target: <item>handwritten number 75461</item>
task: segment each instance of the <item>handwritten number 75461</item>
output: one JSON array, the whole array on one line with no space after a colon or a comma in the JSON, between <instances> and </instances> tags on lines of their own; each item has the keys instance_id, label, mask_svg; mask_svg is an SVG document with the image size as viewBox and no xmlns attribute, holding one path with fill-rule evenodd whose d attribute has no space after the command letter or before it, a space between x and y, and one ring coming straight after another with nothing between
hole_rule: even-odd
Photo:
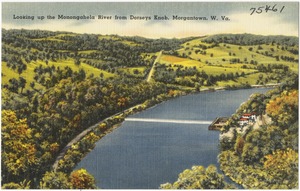
<instances>
[{"instance_id":1,"label":"handwritten number 75461","mask_svg":"<svg viewBox=\"0 0 300 191\"><path fill-rule=\"evenodd\" d=\"M251 15L255 14L253 13L260 14L264 12L266 12L266 13L270 11L271 12L278 12L278 9L276 8L277 6L277 4L276 4L272 6L269 5L257 7L254 7L250 8L251 13L249 14ZM285 6L282 6L279 11L280 14L283 10L284 10Z\"/></svg>"}]
</instances>

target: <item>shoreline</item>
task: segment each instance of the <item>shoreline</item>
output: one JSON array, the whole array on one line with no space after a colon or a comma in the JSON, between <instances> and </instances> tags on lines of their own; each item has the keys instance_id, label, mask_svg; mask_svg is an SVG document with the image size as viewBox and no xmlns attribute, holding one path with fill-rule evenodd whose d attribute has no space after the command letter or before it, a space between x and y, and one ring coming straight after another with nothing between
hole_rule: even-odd
<instances>
[{"instance_id":1,"label":"shoreline","mask_svg":"<svg viewBox=\"0 0 300 191\"><path fill-rule=\"evenodd\" d=\"M121 126L125 120L125 118L131 115L144 111L148 109L153 108L165 102L178 97L196 94L211 92L221 91L230 90L228 91L236 90L256 88L269 88L278 86L281 84L268 84L264 85L252 85L248 88L242 88L240 87L236 89L227 89L224 87L206 88L202 90L198 91L192 91L188 92L184 91L179 91L179 94L172 96L164 94L160 94L155 97L163 96L162 100L158 100L157 103L146 103L152 100L147 100L140 104L131 107L108 117L91 126L79 134L70 141L62 150L57 156L53 165L52 166L52 170L56 171L59 166L59 162L64 159L66 155L68 150L72 149L72 146L77 144L81 142L85 137L91 133L100 129L100 124L105 123L110 120L114 120L115 117L120 117L119 121L112 123L110 127L106 127L106 129L98 135L99 138L94 144L102 138L113 131ZM73 168L90 152L93 148L90 148L89 150L83 153L83 157L81 157L80 161L76 162L75 166Z\"/></svg>"}]
</instances>

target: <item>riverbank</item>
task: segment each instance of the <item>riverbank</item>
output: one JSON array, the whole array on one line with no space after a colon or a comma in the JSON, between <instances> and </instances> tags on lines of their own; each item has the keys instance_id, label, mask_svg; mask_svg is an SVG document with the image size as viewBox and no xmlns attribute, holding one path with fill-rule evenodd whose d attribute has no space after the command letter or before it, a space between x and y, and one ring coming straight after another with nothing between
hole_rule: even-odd
<instances>
[{"instance_id":1,"label":"riverbank","mask_svg":"<svg viewBox=\"0 0 300 191\"><path fill-rule=\"evenodd\" d=\"M70 166L66 169L62 167L64 163L71 158L76 158L72 167L73 169L79 161L78 157L66 156L72 154L76 150L80 150L79 146L81 141L86 137L94 133L98 138L94 139L93 145L103 137L117 128L121 125L126 117L142 111L149 108L154 107L159 104L165 101L181 96L187 95L187 93L182 91L173 92L172 94L161 94L150 100L147 100L141 104L136 105L129 108L121 112L119 112L91 126L79 134L67 144L57 157L52 167L53 171L57 171L57 169L71 171ZM80 158L81 159L93 148L86 148L86 149Z\"/></svg>"},{"instance_id":2,"label":"riverbank","mask_svg":"<svg viewBox=\"0 0 300 191\"><path fill-rule=\"evenodd\" d=\"M272 88L277 87L282 84L278 83L275 83L273 84L257 85L241 84L243 85L238 86L234 85L230 86L230 85L223 87L215 87L215 88L213 87L200 90L200 92L206 91L223 90L238 90L242 89L259 88Z\"/></svg>"},{"instance_id":3,"label":"riverbank","mask_svg":"<svg viewBox=\"0 0 300 191\"><path fill-rule=\"evenodd\" d=\"M177 97L192 94L206 92L216 91L220 91L225 90L224 87L219 87L217 88L210 88L202 89L200 92L196 91L185 92L183 91L173 91L166 94L161 94L156 97L151 99L152 100L147 100L143 103L129 108L123 111L109 117L99 122L85 130L78 135L71 141L69 142L58 156L55 161L54 165L52 166L54 171L58 170L57 169L70 172L84 156L90 152L93 148L96 142L106 135L113 131L120 126L126 117L133 114L140 112L146 109L154 107L163 102ZM91 135L95 135L96 137L91 144L89 148L81 148L82 142L86 142L86 137L90 137ZM74 160L69 164L67 165L67 169L63 166L70 162L67 160ZM259 87L264 87L263 85ZM254 87L257 88L258 86Z\"/></svg>"},{"instance_id":4,"label":"riverbank","mask_svg":"<svg viewBox=\"0 0 300 191\"><path fill-rule=\"evenodd\" d=\"M219 168L217 157L219 153L219 132L211 131L207 130L208 125L194 124L173 124L157 122L156 123L142 122L132 122L128 121L123 123L120 127L104 137L98 142L93 150L85 157L81 161L76 167L76 169L85 168L93 175L98 182L99 187L107 189L157 189L162 183L175 181L179 173L195 165L200 165L206 167L212 164ZM252 94L257 93L265 92L269 89L256 89L251 89L230 91L220 91L205 93L197 93L172 99L156 105L156 106L136 114L128 117L142 119L165 119L188 120L211 120L218 116L230 116L242 102Z\"/></svg>"},{"instance_id":5,"label":"riverbank","mask_svg":"<svg viewBox=\"0 0 300 191\"><path fill-rule=\"evenodd\" d=\"M58 156L55 161L52 167L55 172L59 166L59 161L64 160L65 156L69 150L76 150L76 145L78 145L82 139L92 132L93 134L95 130L99 132L95 134L100 137L95 141L97 141L101 138L107 134L111 132L118 127L119 127L124 120L125 117L131 114L134 114L134 111L139 111L142 107L143 109L143 104L139 104L139 105L134 106L122 112L120 112L104 119L92 126L91 126L82 132L78 135L71 141L69 142ZM84 153L86 154L89 152L87 151Z\"/></svg>"}]
</instances>

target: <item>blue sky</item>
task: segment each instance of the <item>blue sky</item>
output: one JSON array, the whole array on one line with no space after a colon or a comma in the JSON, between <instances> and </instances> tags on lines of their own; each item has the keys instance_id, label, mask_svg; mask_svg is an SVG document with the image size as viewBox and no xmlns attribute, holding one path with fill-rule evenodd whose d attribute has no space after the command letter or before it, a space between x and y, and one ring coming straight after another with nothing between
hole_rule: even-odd
<instances>
[{"instance_id":1,"label":"blue sky","mask_svg":"<svg viewBox=\"0 0 300 191\"><path fill-rule=\"evenodd\" d=\"M57 31L68 31L81 33L114 34L129 36L133 36L137 35L152 38L157 38L164 37L169 38L178 37L197 36L221 33L248 33L268 35L287 35L298 36L299 14L299 2L243 2L186 2L182 3L178 2L147 2L134 2L130 3L120 2L58 2L4 2L2 5L2 28L10 29L12 28L39 29ZM151 16L152 20L148 21L139 20L137 21L129 20L124 21L110 20L98 20L97 15L105 15L115 17L115 15L130 17L130 15L143 16ZM96 20L57 20L58 15L78 16L85 15L92 15L96 16ZM278 11L251 15L251 8L257 8L263 6L270 5L271 7L276 4ZM184 21L172 20L173 15L184 16L208 17L208 21ZM167 16L171 19L167 21L156 21L152 19L154 15ZM35 16L34 20L20 19L13 19L13 15L18 16L28 15ZM53 20L44 19L42 21L35 18L42 15L44 16L51 15L57 18ZM230 18L230 21L222 21L220 16L226 16ZM220 19L217 21L211 21L210 16L216 16ZM284 9L280 14L279 11L284 5Z\"/></svg>"}]
</instances>

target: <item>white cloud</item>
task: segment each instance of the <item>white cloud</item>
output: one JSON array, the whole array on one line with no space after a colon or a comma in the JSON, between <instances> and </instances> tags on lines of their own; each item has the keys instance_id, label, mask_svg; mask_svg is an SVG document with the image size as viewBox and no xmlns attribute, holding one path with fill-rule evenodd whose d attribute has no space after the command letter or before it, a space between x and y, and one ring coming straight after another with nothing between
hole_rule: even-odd
<instances>
[{"instance_id":1,"label":"white cloud","mask_svg":"<svg viewBox=\"0 0 300 191\"><path fill-rule=\"evenodd\" d=\"M248 14L244 13L237 13L229 16L233 19L232 20L229 26L231 27L232 32L240 33L243 32L258 34L269 35L289 35L298 36L298 27L289 23L286 22L280 18L280 15L269 14L253 15ZM226 25L222 27L226 28Z\"/></svg>"},{"instance_id":2,"label":"white cloud","mask_svg":"<svg viewBox=\"0 0 300 191\"><path fill-rule=\"evenodd\" d=\"M269 14L261 15L251 15L248 13L237 13L229 15L230 21L220 21L221 19L219 16L219 21L183 21L169 20L168 23L159 21L139 21L129 20L125 21L107 20L61 20L55 20L37 24L27 25L20 26L6 23L1 26L8 29L11 28L15 28L38 29L58 31L70 31L80 33L111 34L115 34L127 36L133 36L137 35L152 38L157 38L164 37L169 38L178 37L176 38L191 36L197 36L221 33L247 33L269 35L287 35L298 36L298 27L288 23L284 22L276 15Z\"/></svg>"}]
</instances>

